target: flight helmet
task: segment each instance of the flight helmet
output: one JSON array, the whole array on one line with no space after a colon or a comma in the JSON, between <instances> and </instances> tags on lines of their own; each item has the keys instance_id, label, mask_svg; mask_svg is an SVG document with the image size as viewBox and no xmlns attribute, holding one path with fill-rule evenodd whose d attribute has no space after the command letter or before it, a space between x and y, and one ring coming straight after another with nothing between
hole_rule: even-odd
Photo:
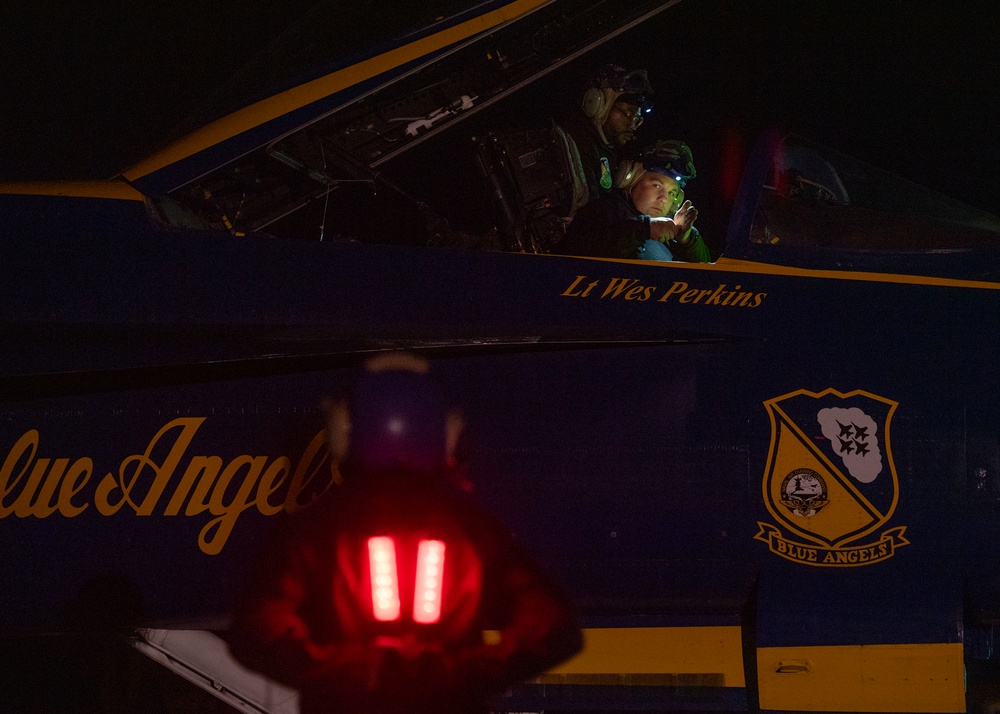
<instances>
[{"instance_id":1,"label":"flight helmet","mask_svg":"<svg viewBox=\"0 0 1000 714\"><path fill-rule=\"evenodd\" d=\"M643 115L652 110L652 99L653 89L648 79L646 70L638 70L628 71L617 65L608 64L602 66L588 79L582 100L582 107L584 114L599 123L603 123L615 102L623 100L638 106Z\"/></svg>"},{"instance_id":2,"label":"flight helmet","mask_svg":"<svg viewBox=\"0 0 1000 714\"><path fill-rule=\"evenodd\" d=\"M626 190L632 187L644 173L649 171L673 178L684 190L688 182L696 176L696 171L691 150L685 143L677 140L661 140L643 148L631 159L621 162L615 175L615 186Z\"/></svg>"},{"instance_id":3,"label":"flight helmet","mask_svg":"<svg viewBox=\"0 0 1000 714\"><path fill-rule=\"evenodd\" d=\"M403 472L428 475L441 473L446 467L449 449L450 416L444 395L428 376L429 366L426 361L409 354L387 354L368 361L344 399L332 407L330 425L331 447L335 459L340 458L340 470L345 476L355 472Z\"/></svg>"}]
</instances>

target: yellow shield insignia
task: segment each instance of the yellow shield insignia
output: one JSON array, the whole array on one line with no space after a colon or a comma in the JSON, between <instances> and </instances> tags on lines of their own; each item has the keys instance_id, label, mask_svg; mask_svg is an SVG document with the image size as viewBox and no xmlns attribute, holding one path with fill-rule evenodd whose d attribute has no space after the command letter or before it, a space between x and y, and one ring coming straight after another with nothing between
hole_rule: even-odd
<instances>
[{"instance_id":1,"label":"yellow shield insignia","mask_svg":"<svg viewBox=\"0 0 1000 714\"><path fill-rule=\"evenodd\" d=\"M898 403L861 390L844 393L831 389L818 393L800 390L764 402L773 429L762 489L765 506L778 525L760 522L756 539L766 542L773 553L799 563L821 566L851 566L872 564L890 558L898 547L906 544L903 526L885 530L872 542L858 542L887 525L897 506L899 483L890 448L890 423Z\"/></svg>"}]
</instances>

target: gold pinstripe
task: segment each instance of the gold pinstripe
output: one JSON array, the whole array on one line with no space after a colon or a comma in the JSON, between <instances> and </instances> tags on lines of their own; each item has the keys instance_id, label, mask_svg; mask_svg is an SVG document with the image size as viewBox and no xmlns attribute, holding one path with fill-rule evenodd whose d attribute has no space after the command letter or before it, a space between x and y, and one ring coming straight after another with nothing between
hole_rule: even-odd
<instances>
[{"instance_id":1,"label":"gold pinstripe","mask_svg":"<svg viewBox=\"0 0 1000 714\"><path fill-rule=\"evenodd\" d=\"M817 279L842 280L966 288L990 290L1000 290L1000 282L995 282L891 273L859 271L846 271L800 268L727 258L723 256L713 263L658 262L610 258L579 257L575 259L638 265L663 269L688 271L719 272L811 278Z\"/></svg>"},{"instance_id":2,"label":"gold pinstripe","mask_svg":"<svg viewBox=\"0 0 1000 714\"><path fill-rule=\"evenodd\" d=\"M128 169L123 174L129 181L140 178L245 131L249 130L290 112L438 50L493 28L547 4L550 0L515 0L507 5L398 48L303 84L239 110L216 121L181 139Z\"/></svg>"},{"instance_id":3,"label":"gold pinstripe","mask_svg":"<svg viewBox=\"0 0 1000 714\"><path fill-rule=\"evenodd\" d=\"M0 184L0 194L61 196L144 201L144 196L138 191L122 181L48 181L46 182L24 182Z\"/></svg>"}]
</instances>

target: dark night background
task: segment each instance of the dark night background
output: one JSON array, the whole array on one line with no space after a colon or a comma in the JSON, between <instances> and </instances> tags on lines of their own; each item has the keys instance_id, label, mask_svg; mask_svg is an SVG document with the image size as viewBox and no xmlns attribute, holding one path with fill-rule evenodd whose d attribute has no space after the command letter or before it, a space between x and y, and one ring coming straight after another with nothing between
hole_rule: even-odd
<instances>
[{"instance_id":1,"label":"dark night background","mask_svg":"<svg viewBox=\"0 0 1000 714\"><path fill-rule=\"evenodd\" d=\"M995 123L1000 111L1000 52L995 44L1000 15L994 4L896 0L863 3L828 0L685 0L647 23L552 74L413 153L385 171L404 183L412 171L445 177L453 168L443 157L454 149L446 145L494 123L506 125L557 113L578 100L580 82L589 69L608 60L648 71L657 93L656 111L644 130L644 138L682 138L692 145L699 167L699 184L688 192L693 199L710 190L727 137L745 151L758 131L776 124L987 211L1000 214L1000 140ZM266 4L237 0L225 3L111 3L88 0L76 3L36 2L0 11L0 97L0 179L108 177L200 122L256 99L269 87L294 80L296 71L362 50L375 22L405 28L430 11L442 13L469 3L451 0L390 6L393 12L374 11L372 1L358 6L300 0ZM316 27L341 30L337 41L296 44L295 37L318 38ZM455 201L445 187L445 197L426 196L430 203Z\"/></svg>"}]
</instances>

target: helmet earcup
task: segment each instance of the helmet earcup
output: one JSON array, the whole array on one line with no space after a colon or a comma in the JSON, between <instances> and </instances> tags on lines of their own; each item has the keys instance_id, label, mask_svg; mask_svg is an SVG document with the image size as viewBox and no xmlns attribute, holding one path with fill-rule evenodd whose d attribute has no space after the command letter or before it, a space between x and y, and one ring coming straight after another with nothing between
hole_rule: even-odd
<instances>
[{"instance_id":1,"label":"helmet earcup","mask_svg":"<svg viewBox=\"0 0 1000 714\"><path fill-rule=\"evenodd\" d=\"M620 163L617 168L614 175L614 187L622 189L628 188L635 180L638 172L642 167L641 163L635 161L625 160Z\"/></svg>"},{"instance_id":2,"label":"helmet earcup","mask_svg":"<svg viewBox=\"0 0 1000 714\"><path fill-rule=\"evenodd\" d=\"M592 87L587 89L583 97L582 104L582 108L585 115L590 118L594 118L600 116L604 110L606 101L604 91L598 87Z\"/></svg>"}]
</instances>

